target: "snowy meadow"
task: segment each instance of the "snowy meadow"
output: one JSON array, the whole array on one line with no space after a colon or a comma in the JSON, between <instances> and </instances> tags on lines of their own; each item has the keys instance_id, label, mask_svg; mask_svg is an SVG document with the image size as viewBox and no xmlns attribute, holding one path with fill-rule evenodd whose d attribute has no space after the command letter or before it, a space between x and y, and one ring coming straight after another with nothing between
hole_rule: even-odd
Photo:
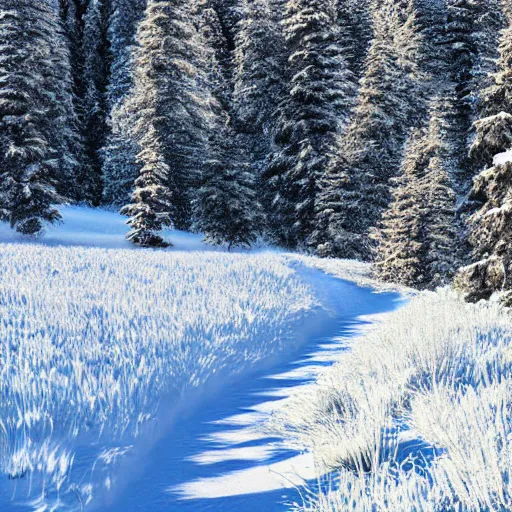
<instances>
[{"instance_id":1,"label":"snowy meadow","mask_svg":"<svg viewBox=\"0 0 512 512\"><path fill-rule=\"evenodd\" d=\"M501 512L512 508L512 372L512 319L509 311L493 303L466 304L450 291L419 295L404 308L389 315L382 325L357 339L335 367L327 371L310 391L291 398L284 408L275 414L271 424L273 431L288 438L293 446L314 453L318 475L327 475L320 480L321 493L312 490L301 511L386 511L393 512L428 511Z\"/></svg>"},{"instance_id":2,"label":"snowy meadow","mask_svg":"<svg viewBox=\"0 0 512 512\"><path fill-rule=\"evenodd\" d=\"M155 418L160 402L176 403L189 392L248 368L283 349L319 305L313 292L283 258L274 254L241 255L209 252L161 252L11 244L4 244L0 252L0 359L0 469L5 479L0 489L5 496L12 494L15 502L30 501L36 510L80 510L94 494L91 482L91 465L77 465L74 447L94 443L97 447L97 459L92 461L94 467L113 463ZM110 476L105 472L105 486L110 486ZM103 445L103 439L115 440L113 444Z\"/></svg>"}]
</instances>

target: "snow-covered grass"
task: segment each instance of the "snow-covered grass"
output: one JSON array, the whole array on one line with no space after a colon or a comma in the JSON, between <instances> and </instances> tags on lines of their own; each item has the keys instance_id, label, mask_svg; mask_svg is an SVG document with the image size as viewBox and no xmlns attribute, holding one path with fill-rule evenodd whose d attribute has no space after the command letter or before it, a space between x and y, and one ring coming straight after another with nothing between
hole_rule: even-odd
<instances>
[{"instance_id":1,"label":"snow-covered grass","mask_svg":"<svg viewBox=\"0 0 512 512\"><path fill-rule=\"evenodd\" d=\"M271 429L286 437L297 447L310 450L314 455L319 475L327 475L321 482L322 491L314 493L301 510L321 512L355 511L374 512L448 511L483 512L512 510L512 314L493 303L467 305L451 292L444 291L419 295L402 309L390 314L382 325L358 339L335 367L325 373L311 391L292 398L272 420Z\"/></svg>"},{"instance_id":2,"label":"snow-covered grass","mask_svg":"<svg viewBox=\"0 0 512 512\"><path fill-rule=\"evenodd\" d=\"M0 243L0 472L18 487L15 500L25 500L28 492L41 512L52 503L56 510L72 510L70 502L84 504L92 493L90 478L76 471L75 446L97 444L97 462L115 460L157 414L159 402L176 403L191 391L250 368L254 364L304 339L321 309L316 294L285 257L269 252L242 255L219 252L154 251L123 249L107 249L84 247L88 242L114 246L120 217L91 214L98 222L98 233L68 229L51 231L36 243ZM112 219L118 226L109 233ZM71 247L58 245L64 239L68 242ZM72 215L83 215L79 208Z\"/></svg>"}]
</instances>

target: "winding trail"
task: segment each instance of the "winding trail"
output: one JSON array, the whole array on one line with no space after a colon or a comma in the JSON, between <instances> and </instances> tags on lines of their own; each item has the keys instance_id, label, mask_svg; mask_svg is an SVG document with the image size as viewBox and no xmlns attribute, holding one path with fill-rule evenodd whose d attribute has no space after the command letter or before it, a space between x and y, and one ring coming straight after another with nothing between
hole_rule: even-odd
<instances>
[{"instance_id":1,"label":"winding trail","mask_svg":"<svg viewBox=\"0 0 512 512\"><path fill-rule=\"evenodd\" d=\"M272 362L265 368L243 378L203 402L188 415L182 415L158 443L146 453L142 460L126 458L125 467L117 479L124 483L95 503L92 509L104 512L197 512L208 511L279 512L289 510L291 502L300 502L300 495L296 487L302 480L315 480L314 470L310 456L290 450L280 439L266 437L261 427L282 400L298 389L315 381L319 371L335 362L341 351L345 350L346 342L365 322L361 317L390 311L398 307L400 296L390 293L380 294L328 276L319 272L312 272L316 289L328 294L335 309L335 321L326 327L324 332L281 360Z\"/></svg>"}]
</instances>

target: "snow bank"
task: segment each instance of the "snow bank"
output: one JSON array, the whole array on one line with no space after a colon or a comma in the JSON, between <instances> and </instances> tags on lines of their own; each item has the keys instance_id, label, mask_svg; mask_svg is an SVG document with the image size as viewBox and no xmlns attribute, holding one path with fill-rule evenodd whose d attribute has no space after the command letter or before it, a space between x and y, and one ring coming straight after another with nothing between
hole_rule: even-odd
<instances>
[{"instance_id":1,"label":"snow bank","mask_svg":"<svg viewBox=\"0 0 512 512\"><path fill-rule=\"evenodd\" d=\"M43 244L47 246L78 246L123 249L133 249L132 245L126 241L125 236L129 229L126 224L127 218L115 212L102 209L95 209L79 206L65 206L60 208L63 222L47 226L44 232L39 236L29 237L16 233L5 223L0 222L0 243L33 244ZM203 243L203 236L199 234L194 234L176 230L164 232L164 237L172 242L173 246L169 251L220 251L222 250Z\"/></svg>"},{"instance_id":2,"label":"snow bank","mask_svg":"<svg viewBox=\"0 0 512 512\"><path fill-rule=\"evenodd\" d=\"M493 165L495 166L500 165L504 165L507 163L512 162L512 150L511 150L495 155L493 159Z\"/></svg>"},{"instance_id":3,"label":"snow bank","mask_svg":"<svg viewBox=\"0 0 512 512\"><path fill-rule=\"evenodd\" d=\"M299 331L304 331L320 307L314 292L281 256L270 253L247 255L207 252L179 252L51 246L32 244L2 244L0 252L0 385L0 471L4 476L0 484L0 502L14 495L15 501L26 501L30 495L33 508L43 511L51 505L57 510L79 510L93 495L91 467L107 466L117 459L154 419L161 399L179 401L189 390L203 388L215 376L232 375L285 348ZM88 454L97 453L89 465L77 465L80 447L85 447ZM93 237L99 234L84 230L84 236ZM99 228L100 234L113 239L115 233L103 233ZM75 238L83 236L76 230L69 233ZM91 442L97 447L91 452Z\"/></svg>"},{"instance_id":4,"label":"snow bank","mask_svg":"<svg viewBox=\"0 0 512 512\"><path fill-rule=\"evenodd\" d=\"M313 454L319 475L327 474L321 488L301 510L329 512L351 510L358 511L409 512L413 510L436 511L493 511L510 510L512 506L512 483L509 477L512 470L512 320L510 312L492 303L467 305L451 292L442 291L437 294L426 293L412 300L408 306L389 315L383 326L371 331L353 345L353 349L342 356L338 365L326 372L311 392L293 397L273 419L271 425L273 431L288 438L294 447L308 450Z\"/></svg>"}]
</instances>

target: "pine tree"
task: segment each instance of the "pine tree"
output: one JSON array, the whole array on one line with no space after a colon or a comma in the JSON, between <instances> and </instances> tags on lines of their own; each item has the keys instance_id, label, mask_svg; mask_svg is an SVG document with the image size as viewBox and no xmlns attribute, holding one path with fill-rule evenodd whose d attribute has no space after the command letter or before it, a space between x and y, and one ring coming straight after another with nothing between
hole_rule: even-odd
<instances>
[{"instance_id":1,"label":"pine tree","mask_svg":"<svg viewBox=\"0 0 512 512\"><path fill-rule=\"evenodd\" d=\"M66 125L72 116L67 87L68 54L63 43L57 18L52 6L44 0L6 0L0 14L0 216L20 232L26 234L34 234L42 230L45 222L54 222L60 218L54 205L62 200L56 191L59 181L70 168L71 159L60 153L67 150L73 138L72 127Z\"/></svg>"},{"instance_id":2,"label":"pine tree","mask_svg":"<svg viewBox=\"0 0 512 512\"><path fill-rule=\"evenodd\" d=\"M511 277L512 265L512 233L511 229L512 195L512 164L504 154L501 159L496 159L492 167L480 173L474 182L470 198L482 206L469 218L470 235L469 240L472 246L472 264L461 269L456 280L457 286L465 291L469 300L487 299L495 292L507 292L504 299L508 304L512 304L512 281ZM512 112L510 107L512 95L512 28L510 27L502 33L500 48L499 70L493 77L493 85L485 91L483 101L485 117L476 123L477 138L472 148L472 154L481 165L489 165L495 155L509 150L512 145Z\"/></svg>"},{"instance_id":3,"label":"pine tree","mask_svg":"<svg viewBox=\"0 0 512 512\"><path fill-rule=\"evenodd\" d=\"M486 167L492 164L494 156L512 147L512 27L503 31L500 44L500 55L497 72L492 77L492 83L482 94L481 118L475 122L476 136L470 150L470 156L482 167Z\"/></svg>"},{"instance_id":4,"label":"pine tree","mask_svg":"<svg viewBox=\"0 0 512 512\"><path fill-rule=\"evenodd\" d=\"M447 45L447 40L446 27L448 20L448 13L445 0L414 0L414 8L416 12L416 20L417 32L421 35L418 56L418 64L425 78L428 82L427 86L431 86L427 93L428 97L436 96L439 83L451 79L450 54Z\"/></svg>"},{"instance_id":5,"label":"pine tree","mask_svg":"<svg viewBox=\"0 0 512 512\"><path fill-rule=\"evenodd\" d=\"M74 96L75 110L78 116L81 138L80 171L76 178L72 192L76 200L88 202L95 205L100 204L102 192L101 152L107 132L107 111L105 97L109 65L108 56L107 23L111 7L110 0L60 0L60 12L65 27L71 53L72 73L74 85Z\"/></svg>"},{"instance_id":6,"label":"pine tree","mask_svg":"<svg viewBox=\"0 0 512 512\"><path fill-rule=\"evenodd\" d=\"M85 166L86 172L81 178L81 199L85 200L96 206L101 203L103 189L101 159L100 152L104 144L107 127L106 121L107 115L107 109L105 101L105 94L108 74L107 49L107 21L109 5L109 0L90 0L89 4L84 16L84 36L82 42L82 52L84 57L83 70L84 94L82 98L82 120L84 132L87 165Z\"/></svg>"},{"instance_id":7,"label":"pine tree","mask_svg":"<svg viewBox=\"0 0 512 512\"><path fill-rule=\"evenodd\" d=\"M151 234L156 230L154 218L164 218L166 224L183 230L191 226L191 202L195 188L199 180L200 164L203 159L212 100L203 86L208 81L202 74L203 65L202 58L207 52L192 20L189 1L183 0L161 1L150 0L137 35L138 48L135 59L135 86L124 107L135 114L135 120L129 131L141 149L138 159L143 167L132 197L134 203L146 204L145 191L147 180L154 189L150 205L137 209L134 205L122 210L132 216L131 224L143 222L152 227L147 229ZM135 242L144 244L145 236L130 237Z\"/></svg>"},{"instance_id":8,"label":"pine tree","mask_svg":"<svg viewBox=\"0 0 512 512\"><path fill-rule=\"evenodd\" d=\"M337 23L340 28L339 32L340 38L339 44L344 50L349 67L352 72L360 80L364 71L364 66L373 36L373 32L371 14L371 0L337 0Z\"/></svg>"},{"instance_id":9,"label":"pine tree","mask_svg":"<svg viewBox=\"0 0 512 512\"><path fill-rule=\"evenodd\" d=\"M164 151L161 145L157 131L154 126L149 125L147 132L143 135L140 144L144 149L138 154L138 159L142 167L134 185L134 190L131 197L132 203L122 208L122 213L130 217L128 224L132 228L127 236L128 240L137 245L144 247L165 247L169 245L159 233L164 227L172 227L175 214L175 199L169 189L168 184L170 170L163 156Z\"/></svg>"},{"instance_id":10,"label":"pine tree","mask_svg":"<svg viewBox=\"0 0 512 512\"><path fill-rule=\"evenodd\" d=\"M109 130L108 137L101 151L103 183L103 203L111 205L118 205L125 204L129 197L133 183L140 169L136 161L138 150L136 142L128 133L127 127L132 123L134 113L123 109L124 102L131 92L133 87L133 56L137 24L141 20L145 10L146 0L112 0L112 11L109 19L108 30L110 73L106 96L109 119Z\"/></svg>"},{"instance_id":11,"label":"pine tree","mask_svg":"<svg viewBox=\"0 0 512 512\"><path fill-rule=\"evenodd\" d=\"M457 101L455 107L456 128L460 159L459 167L461 171L459 178L459 188L464 190L474 173L474 168L467 156L472 134L472 127L477 115L479 92L487 85L486 80L489 72L493 70L499 30L503 25L503 12L499 0L491 0L484 2L477 0L447 0L448 13L446 33L446 40L450 50L450 64L453 71L453 79L457 85Z\"/></svg>"},{"instance_id":12,"label":"pine tree","mask_svg":"<svg viewBox=\"0 0 512 512\"><path fill-rule=\"evenodd\" d=\"M235 132L228 124L219 127L213 138L210 158L206 163L201 182L194 204L196 215L195 229L205 234L205 241L214 245L224 245L230 249L237 246L250 247L257 238L261 221L261 213L256 197L253 169L250 164L244 160L241 145Z\"/></svg>"},{"instance_id":13,"label":"pine tree","mask_svg":"<svg viewBox=\"0 0 512 512\"><path fill-rule=\"evenodd\" d=\"M407 143L401 176L392 180L395 187L393 191L393 199L388 210L384 212L380 229L374 236L377 242L375 269L376 274L381 280L412 286L423 287L427 281L424 271L423 264L425 250L422 242L425 227L422 222L424 211L422 203L420 182L424 155L424 135L421 130L417 129L413 133Z\"/></svg>"},{"instance_id":14,"label":"pine tree","mask_svg":"<svg viewBox=\"0 0 512 512\"><path fill-rule=\"evenodd\" d=\"M373 235L377 242L375 270L377 275L381 279L419 288L433 288L447 283L453 274L456 262L455 195L452 182L454 170L454 148L449 136L450 128L447 119L450 107L447 101L437 98L431 103L429 124L427 128L415 130L408 142L400 176L394 180L393 200L388 210L384 213L380 228Z\"/></svg>"},{"instance_id":15,"label":"pine tree","mask_svg":"<svg viewBox=\"0 0 512 512\"><path fill-rule=\"evenodd\" d=\"M222 24L217 11L213 6L214 2L210 0L204 2L200 2L196 8L197 26L198 30L202 35L209 51L205 72L208 76L209 82L209 86L212 90L213 95L224 111L230 112L232 108L233 82L233 77L232 52L229 45L224 28Z\"/></svg>"},{"instance_id":16,"label":"pine tree","mask_svg":"<svg viewBox=\"0 0 512 512\"><path fill-rule=\"evenodd\" d=\"M467 300L472 301L487 299L496 292L504 293L502 299L508 306L512 305L512 213L512 161L507 161L495 165L482 173L475 179L472 191L473 199L480 201L484 205L470 219L470 242L473 246L472 259L473 263L460 269L455 281L455 286L465 292Z\"/></svg>"},{"instance_id":17,"label":"pine tree","mask_svg":"<svg viewBox=\"0 0 512 512\"><path fill-rule=\"evenodd\" d=\"M243 12L240 6L241 0L205 0L216 13L222 29L223 36L227 43L227 47L230 54L230 59L225 63L228 67L229 74L232 76L233 63L231 57L235 48L235 42L237 31L237 27L243 16ZM221 65L224 65L224 61L220 60Z\"/></svg>"},{"instance_id":18,"label":"pine tree","mask_svg":"<svg viewBox=\"0 0 512 512\"><path fill-rule=\"evenodd\" d=\"M307 243L314 231L315 217L315 205L319 188L319 182L333 148L336 134L352 108L354 79L343 56L343 50L340 46L334 2L321 0L289 0L286 4L284 27L287 46L290 82L288 92L279 107L275 139L276 146L265 174L266 183L274 195L272 218L274 237L283 245L293 247Z\"/></svg>"},{"instance_id":19,"label":"pine tree","mask_svg":"<svg viewBox=\"0 0 512 512\"><path fill-rule=\"evenodd\" d=\"M49 57L51 65L45 66L43 72L49 88L53 95L51 124L52 130L51 138L58 154L58 165L56 189L59 194L69 200L74 197L73 190L75 186L77 177L80 173L81 159L83 153L82 142L79 132L79 123L74 101L73 80L69 42L65 34L57 9L53 8L50 1L50 8L46 22L46 30L50 35L49 40L51 48Z\"/></svg>"},{"instance_id":20,"label":"pine tree","mask_svg":"<svg viewBox=\"0 0 512 512\"><path fill-rule=\"evenodd\" d=\"M319 255L369 259L372 253L368 237L369 230L376 225L389 203L389 180L398 173L406 135L411 127L420 125L424 114L424 92L423 77L417 61L421 42L414 3L406 2L398 4L392 0L377 3L373 13L374 36L361 82L355 113L348 127L338 138L337 147L322 179L316 207L317 236L315 242Z\"/></svg>"},{"instance_id":21,"label":"pine tree","mask_svg":"<svg viewBox=\"0 0 512 512\"><path fill-rule=\"evenodd\" d=\"M239 138L252 165L257 186L259 202L263 205L264 211L270 212L272 208L272 195L264 184L263 174L267 160L272 151L272 133L276 121L275 114L286 93L287 73L286 55L281 23L282 13L278 8L283 8L272 0L256 0L252 2L244 0L241 5L243 16L239 23L234 56L235 70L234 68L233 117L234 127L241 136Z\"/></svg>"},{"instance_id":22,"label":"pine tree","mask_svg":"<svg viewBox=\"0 0 512 512\"><path fill-rule=\"evenodd\" d=\"M239 24L236 42L235 67L234 108L237 126L242 132L249 134L268 135L271 125L271 121L280 99L283 95L283 80L286 78L283 73L286 63L284 48L284 40L281 31L268 0L255 0L251 2L245 0L242 5L244 16Z\"/></svg>"}]
</instances>

